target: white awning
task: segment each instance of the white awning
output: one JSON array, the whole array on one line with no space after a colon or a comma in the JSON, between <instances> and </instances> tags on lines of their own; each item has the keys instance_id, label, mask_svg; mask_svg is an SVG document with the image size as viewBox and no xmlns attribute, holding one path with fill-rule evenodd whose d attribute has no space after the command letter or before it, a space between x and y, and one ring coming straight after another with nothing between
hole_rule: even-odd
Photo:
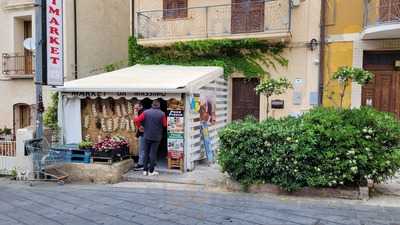
<instances>
[{"instance_id":1,"label":"white awning","mask_svg":"<svg viewBox=\"0 0 400 225\"><path fill-rule=\"evenodd\" d=\"M58 91L69 93L74 92L107 92L122 93L120 92L131 93L137 92L140 93L148 92L157 93L190 93L201 87L202 84L209 82L222 75L223 75L223 68L219 67L205 67L183 66L159 65L137 65L135 66L115 71L92 76L85 78L67 82L62 86L57 88Z\"/></svg>"}]
</instances>

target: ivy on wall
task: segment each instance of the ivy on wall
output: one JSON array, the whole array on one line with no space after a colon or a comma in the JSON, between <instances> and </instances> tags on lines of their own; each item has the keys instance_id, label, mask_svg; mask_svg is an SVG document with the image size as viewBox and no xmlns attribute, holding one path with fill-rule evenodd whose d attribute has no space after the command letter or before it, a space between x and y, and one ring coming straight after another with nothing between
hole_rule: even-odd
<instances>
[{"instance_id":1,"label":"ivy on wall","mask_svg":"<svg viewBox=\"0 0 400 225\"><path fill-rule=\"evenodd\" d=\"M178 42L169 46L157 47L145 47L138 44L136 38L132 37L129 40L129 54L128 63L130 66L138 64L143 64L147 65L154 64L177 65L196 66L220 66L224 68L226 78L234 72L241 73L248 78L270 76L269 71L263 68L276 68L278 66L288 66L288 60L282 56L283 51L286 46L284 43L271 43L252 39L230 40L207 40L183 42Z\"/></svg>"}]
</instances>

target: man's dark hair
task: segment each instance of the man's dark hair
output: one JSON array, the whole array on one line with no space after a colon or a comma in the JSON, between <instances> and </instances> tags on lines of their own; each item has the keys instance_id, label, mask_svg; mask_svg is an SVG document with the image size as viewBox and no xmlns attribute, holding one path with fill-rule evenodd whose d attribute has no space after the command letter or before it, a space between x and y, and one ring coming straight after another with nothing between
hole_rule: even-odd
<instances>
[{"instance_id":1,"label":"man's dark hair","mask_svg":"<svg viewBox=\"0 0 400 225\"><path fill-rule=\"evenodd\" d=\"M160 108L160 104L161 105L159 100L155 99L157 100L153 100L152 105L153 108Z\"/></svg>"}]
</instances>

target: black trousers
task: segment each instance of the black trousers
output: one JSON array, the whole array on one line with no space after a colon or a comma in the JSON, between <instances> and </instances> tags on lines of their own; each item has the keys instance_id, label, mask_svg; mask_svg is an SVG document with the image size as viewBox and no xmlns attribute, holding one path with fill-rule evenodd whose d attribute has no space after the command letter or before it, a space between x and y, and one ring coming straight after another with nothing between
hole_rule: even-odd
<instances>
[{"instance_id":1,"label":"black trousers","mask_svg":"<svg viewBox=\"0 0 400 225\"><path fill-rule=\"evenodd\" d=\"M160 144L160 141L156 141L145 139L144 148L144 171L154 172L155 164L156 166L157 154L158 148Z\"/></svg>"}]
</instances>

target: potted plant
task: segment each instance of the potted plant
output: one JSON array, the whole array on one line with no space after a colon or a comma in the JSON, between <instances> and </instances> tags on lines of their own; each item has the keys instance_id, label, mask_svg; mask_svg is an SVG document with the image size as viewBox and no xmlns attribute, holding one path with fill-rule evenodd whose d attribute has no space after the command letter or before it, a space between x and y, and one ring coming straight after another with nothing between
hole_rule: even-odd
<instances>
[{"instance_id":1,"label":"potted plant","mask_svg":"<svg viewBox=\"0 0 400 225\"><path fill-rule=\"evenodd\" d=\"M80 144L79 142L79 146L78 146L80 150L88 150L93 154L94 149L93 146L94 145L93 142L89 139L91 138L86 137Z\"/></svg>"},{"instance_id":2,"label":"potted plant","mask_svg":"<svg viewBox=\"0 0 400 225\"><path fill-rule=\"evenodd\" d=\"M117 136L109 137L109 136L94 145L94 152L93 157L109 158L115 159L119 158L123 158L129 154L129 146L128 142L126 138L121 136Z\"/></svg>"}]
</instances>

